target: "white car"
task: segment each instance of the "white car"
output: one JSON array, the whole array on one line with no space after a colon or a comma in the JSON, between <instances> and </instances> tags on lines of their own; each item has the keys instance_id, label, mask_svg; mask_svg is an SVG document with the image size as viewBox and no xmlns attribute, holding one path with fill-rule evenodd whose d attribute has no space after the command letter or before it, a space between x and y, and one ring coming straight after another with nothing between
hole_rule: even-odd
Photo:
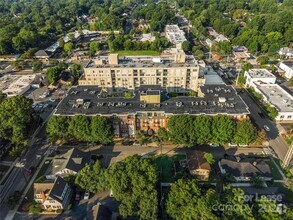
<instances>
[{"instance_id":1,"label":"white car","mask_svg":"<svg viewBox=\"0 0 293 220\"><path fill-rule=\"evenodd\" d=\"M110 197L114 197L113 192L114 191L110 190L110 194L109 195Z\"/></svg>"},{"instance_id":2,"label":"white car","mask_svg":"<svg viewBox=\"0 0 293 220\"><path fill-rule=\"evenodd\" d=\"M266 125L264 125L264 127L265 131L269 132L270 130L270 128Z\"/></svg>"},{"instance_id":3,"label":"white car","mask_svg":"<svg viewBox=\"0 0 293 220\"><path fill-rule=\"evenodd\" d=\"M90 195L89 191L86 191L84 195L84 200L88 200L90 196Z\"/></svg>"}]
</instances>

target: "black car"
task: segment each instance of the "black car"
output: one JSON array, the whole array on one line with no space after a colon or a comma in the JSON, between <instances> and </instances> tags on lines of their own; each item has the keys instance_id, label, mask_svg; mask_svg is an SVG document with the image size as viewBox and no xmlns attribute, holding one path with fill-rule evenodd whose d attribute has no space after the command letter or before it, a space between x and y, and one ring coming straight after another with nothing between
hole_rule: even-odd
<instances>
[{"instance_id":1,"label":"black car","mask_svg":"<svg viewBox=\"0 0 293 220\"><path fill-rule=\"evenodd\" d=\"M258 113L261 118L265 118L265 116L262 112L258 112Z\"/></svg>"},{"instance_id":2,"label":"black car","mask_svg":"<svg viewBox=\"0 0 293 220\"><path fill-rule=\"evenodd\" d=\"M129 146L133 145L134 142L132 141L126 141L121 143L123 144L121 145L125 146Z\"/></svg>"}]
</instances>

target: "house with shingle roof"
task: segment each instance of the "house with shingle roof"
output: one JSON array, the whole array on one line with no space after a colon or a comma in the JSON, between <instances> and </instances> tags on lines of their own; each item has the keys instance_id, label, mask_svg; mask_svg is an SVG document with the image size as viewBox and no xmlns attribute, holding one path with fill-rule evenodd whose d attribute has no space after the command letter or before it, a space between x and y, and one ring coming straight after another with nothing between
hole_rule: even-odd
<instances>
[{"instance_id":1,"label":"house with shingle roof","mask_svg":"<svg viewBox=\"0 0 293 220\"><path fill-rule=\"evenodd\" d=\"M77 175L78 171L82 169L87 163L89 164L91 160L91 156L89 152L84 152L75 148L72 148L72 149L68 151L64 154L55 156L47 170L45 174L46 179L54 179L58 176L64 177L66 176L73 175Z\"/></svg>"},{"instance_id":2,"label":"house with shingle roof","mask_svg":"<svg viewBox=\"0 0 293 220\"><path fill-rule=\"evenodd\" d=\"M72 194L72 190L70 185L64 179L59 176L54 180L56 181L52 182L34 183L34 199L37 203L42 204L43 209L47 210L48 211L54 211L60 209L65 209L68 205L71 199Z\"/></svg>"},{"instance_id":3,"label":"house with shingle roof","mask_svg":"<svg viewBox=\"0 0 293 220\"><path fill-rule=\"evenodd\" d=\"M201 180L207 181L209 179L209 175L211 170L211 167L204 157L204 152L198 151L191 151L187 153L187 162L189 171L191 175L195 175L197 177Z\"/></svg>"},{"instance_id":4,"label":"house with shingle roof","mask_svg":"<svg viewBox=\"0 0 293 220\"><path fill-rule=\"evenodd\" d=\"M219 162L219 167L222 174L230 174L235 177L236 182L237 181L250 181L252 177L256 176L261 178L266 181L270 181L273 177L269 164L270 159L266 158L246 158L234 157L236 158L226 159L221 159Z\"/></svg>"}]
</instances>

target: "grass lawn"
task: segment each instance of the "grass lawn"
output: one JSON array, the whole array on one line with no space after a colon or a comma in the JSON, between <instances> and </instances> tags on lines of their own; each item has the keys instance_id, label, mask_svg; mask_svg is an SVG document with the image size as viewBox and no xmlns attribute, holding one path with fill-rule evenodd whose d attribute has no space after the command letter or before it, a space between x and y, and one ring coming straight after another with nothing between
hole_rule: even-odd
<instances>
[{"instance_id":1,"label":"grass lawn","mask_svg":"<svg viewBox=\"0 0 293 220\"><path fill-rule=\"evenodd\" d=\"M282 176L276 166L274 162L273 164L273 161L269 160L271 161L268 161L268 165L269 165L274 179L277 180L281 180L283 179Z\"/></svg>"},{"instance_id":2,"label":"grass lawn","mask_svg":"<svg viewBox=\"0 0 293 220\"><path fill-rule=\"evenodd\" d=\"M186 158L186 156L184 155L175 155L171 157L169 157L166 155L162 155L155 158L155 163L157 164L160 174L160 181L163 182L172 182L175 180L174 177L174 172L175 168L174 167L174 163L175 161L179 161Z\"/></svg>"},{"instance_id":3,"label":"grass lawn","mask_svg":"<svg viewBox=\"0 0 293 220\"><path fill-rule=\"evenodd\" d=\"M146 50L137 50L133 51L127 50L123 50L119 51L114 51L110 53L117 54L118 52L119 56L144 56L142 55L151 56L159 56L160 54L160 53L156 51Z\"/></svg>"}]
</instances>

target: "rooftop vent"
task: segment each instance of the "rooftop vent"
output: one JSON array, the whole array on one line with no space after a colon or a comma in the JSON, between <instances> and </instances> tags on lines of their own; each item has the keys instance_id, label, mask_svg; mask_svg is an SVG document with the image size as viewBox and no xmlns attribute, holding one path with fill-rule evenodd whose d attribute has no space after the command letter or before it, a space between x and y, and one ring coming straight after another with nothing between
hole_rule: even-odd
<instances>
[{"instance_id":1,"label":"rooftop vent","mask_svg":"<svg viewBox=\"0 0 293 220\"><path fill-rule=\"evenodd\" d=\"M183 103L181 102L176 102L176 106L178 107L182 107L183 105Z\"/></svg>"},{"instance_id":2,"label":"rooftop vent","mask_svg":"<svg viewBox=\"0 0 293 220\"><path fill-rule=\"evenodd\" d=\"M83 105L84 101L83 99L77 99L76 102L78 105Z\"/></svg>"},{"instance_id":3,"label":"rooftop vent","mask_svg":"<svg viewBox=\"0 0 293 220\"><path fill-rule=\"evenodd\" d=\"M219 97L219 102L222 103L226 102L226 98L224 97Z\"/></svg>"}]
</instances>

